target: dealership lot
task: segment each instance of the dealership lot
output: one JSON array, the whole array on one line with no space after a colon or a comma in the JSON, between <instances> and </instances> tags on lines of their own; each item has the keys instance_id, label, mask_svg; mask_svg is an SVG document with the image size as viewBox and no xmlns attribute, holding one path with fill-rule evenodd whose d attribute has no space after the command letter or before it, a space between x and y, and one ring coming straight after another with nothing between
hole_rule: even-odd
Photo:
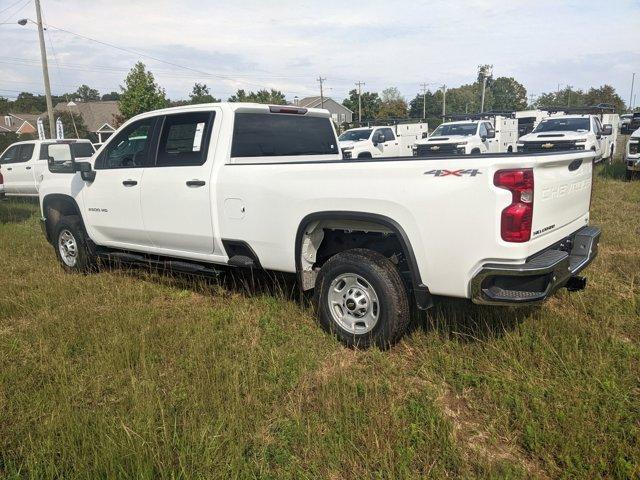
<instances>
[{"instance_id":1,"label":"dealership lot","mask_svg":"<svg viewBox=\"0 0 640 480\"><path fill-rule=\"evenodd\" d=\"M167 478L195 477L338 478L461 476L533 478L632 478L640 475L640 208L640 182L625 182L620 153L615 164L597 166L591 223L603 227L599 255L586 273L590 287L579 293L563 292L542 307L510 310L473 306L466 301L441 300L412 333L389 352L348 350L315 326L312 312L298 303L284 280L275 291L260 290L255 278L231 278L221 284L137 269L110 269L87 276L63 274L39 228L37 204L13 199L0 204L0 471L8 477L108 477L129 476Z\"/></svg>"}]
</instances>

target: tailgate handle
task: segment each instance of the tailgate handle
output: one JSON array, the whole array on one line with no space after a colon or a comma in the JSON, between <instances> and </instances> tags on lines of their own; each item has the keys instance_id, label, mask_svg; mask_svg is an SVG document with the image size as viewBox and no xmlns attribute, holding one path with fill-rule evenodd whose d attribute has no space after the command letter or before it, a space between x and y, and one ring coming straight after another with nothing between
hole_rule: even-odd
<instances>
[{"instance_id":1,"label":"tailgate handle","mask_svg":"<svg viewBox=\"0 0 640 480\"><path fill-rule=\"evenodd\" d=\"M582 163L582 159L576 159L570 163L568 167L569 171L574 171L578 169L581 165Z\"/></svg>"}]
</instances>

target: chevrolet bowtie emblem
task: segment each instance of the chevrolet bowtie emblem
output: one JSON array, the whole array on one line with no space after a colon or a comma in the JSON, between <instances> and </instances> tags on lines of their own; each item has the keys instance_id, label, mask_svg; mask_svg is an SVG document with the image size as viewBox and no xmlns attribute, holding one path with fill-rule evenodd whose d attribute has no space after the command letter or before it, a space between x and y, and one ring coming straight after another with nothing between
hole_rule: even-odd
<instances>
[{"instance_id":1,"label":"chevrolet bowtie emblem","mask_svg":"<svg viewBox=\"0 0 640 480\"><path fill-rule=\"evenodd\" d=\"M431 147L430 146L430 150L436 151L440 149L440 147L436 145Z\"/></svg>"},{"instance_id":2,"label":"chevrolet bowtie emblem","mask_svg":"<svg viewBox=\"0 0 640 480\"><path fill-rule=\"evenodd\" d=\"M546 144L542 144L541 147L546 149L551 148L555 145L552 143L544 143Z\"/></svg>"}]
</instances>

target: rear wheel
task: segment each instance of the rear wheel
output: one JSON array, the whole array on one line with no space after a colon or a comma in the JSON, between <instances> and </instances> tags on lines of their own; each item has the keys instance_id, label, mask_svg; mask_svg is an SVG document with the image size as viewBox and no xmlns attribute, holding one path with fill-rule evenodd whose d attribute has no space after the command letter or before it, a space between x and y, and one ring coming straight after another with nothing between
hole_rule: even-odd
<instances>
[{"instance_id":1,"label":"rear wheel","mask_svg":"<svg viewBox=\"0 0 640 480\"><path fill-rule=\"evenodd\" d=\"M88 244L88 240L80 219L78 216L65 216L60 219L56 225L54 230L53 243L57 258L64 269L69 272L89 272L95 265L96 259Z\"/></svg>"},{"instance_id":2,"label":"rear wheel","mask_svg":"<svg viewBox=\"0 0 640 480\"><path fill-rule=\"evenodd\" d=\"M397 268L389 259L376 252L363 249L352 249L334 255L322 266L316 281L314 299L320 324L327 331L336 335L341 342L348 346L365 348L375 345L381 348L387 348L398 341L406 331L410 321L410 311L407 291Z\"/></svg>"},{"instance_id":3,"label":"rear wheel","mask_svg":"<svg viewBox=\"0 0 640 480\"><path fill-rule=\"evenodd\" d=\"M629 181L633 180L634 172L628 169L625 172L625 178L628 182Z\"/></svg>"}]
</instances>

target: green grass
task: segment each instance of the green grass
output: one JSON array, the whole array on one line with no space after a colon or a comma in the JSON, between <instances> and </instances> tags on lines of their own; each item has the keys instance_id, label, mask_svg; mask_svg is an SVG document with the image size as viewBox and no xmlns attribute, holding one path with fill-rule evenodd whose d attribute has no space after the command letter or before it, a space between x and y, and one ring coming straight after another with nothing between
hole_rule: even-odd
<instances>
[{"instance_id":1,"label":"green grass","mask_svg":"<svg viewBox=\"0 0 640 480\"><path fill-rule=\"evenodd\" d=\"M620 163L598 168L591 222L604 227L600 255L587 272L589 287L581 293L562 292L540 308L518 309L481 308L463 301L443 300L421 321L421 327L388 352L347 350L316 326L312 312L289 295L286 284L272 292L248 288L240 279L219 284L136 269L111 269L87 276L63 274L39 229L37 205L24 201L0 202L0 478L328 478L639 478L640 470L640 182L623 182L624 168Z\"/></svg>"}]
</instances>

